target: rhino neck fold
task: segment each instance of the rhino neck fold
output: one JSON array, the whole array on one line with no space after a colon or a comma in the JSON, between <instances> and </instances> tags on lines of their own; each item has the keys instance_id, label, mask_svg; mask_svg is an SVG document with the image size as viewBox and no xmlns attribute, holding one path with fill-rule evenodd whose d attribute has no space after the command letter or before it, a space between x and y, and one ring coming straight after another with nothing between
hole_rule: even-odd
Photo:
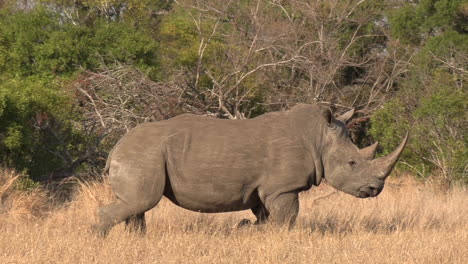
<instances>
[{"instance_id":1,"label":"rhino neck fold","mask_svg":"<svg viewBox=\"0 0 468 264\"><path fill-rule=\"evenodd\" d=\"M310 180L313 185L318 186L321 182L324 175L324 168L322 160L321 145L323 130L321 116L317 116L316 113L321 111L319 105L312 105L300 104L297 105L287 112L289 123L288 131L293 130L298 134L289 136L296 137L296 140L302 141L301 143L304 148L303 151L304 155L309 155L312 160L310 161L305 157L304 158L307 162L313 162L313 170L310 175Z\"/></svg>"},{"instance_id":2,"label":"rhino neck fold","mask_svg":"<svg viewBox=\"0 0 468 264\"><path fill-rule=\"evenodd\" d=\"M311 142L308 138L304 136L302 140L306 150L309 154L311 157L314 166L314 170L312 174L313 175L310 175L313 185L318 186L321 182L324 177L324 168L322 160L322 156L320 144L322 135L320 133L320 136L315 138L315 140ZM311 131L309 133L315 134ZM315 133L316 135L319 133Z\"/></svg>"},{"instance_id":3,"label":"rhino neck fold","mask_svg":"<svg viewBox=\"0 0 468 264\"><path fill-rule=\"evenodd\" d=\"M315 139L314 143L311 147L311 152L313 153L313 157L315 166L315 172L316 184L314 185L318 186L325 177L324 167L322 158L323 154L323 147L324 141L323 143L324 137L324 128L320 126L318 130L315 134L320 136L315 137Z\"/></svg>"},{"instance_id":4,"label":"rhino neck fold","mask_svg":"<svg viewBox=\"0 0 468 264\"><path fill-rule=\"evenodd\" d=\"M321 182L321 181L324 176L324 170L322 161L320 153L317 150L315 146L313 146L313 147L309 149L309 151L312 157L314 163L315 171L313 176L315 176L315 179L312 179L315 186L318 186Z\"/></svg>"}]
</instances>

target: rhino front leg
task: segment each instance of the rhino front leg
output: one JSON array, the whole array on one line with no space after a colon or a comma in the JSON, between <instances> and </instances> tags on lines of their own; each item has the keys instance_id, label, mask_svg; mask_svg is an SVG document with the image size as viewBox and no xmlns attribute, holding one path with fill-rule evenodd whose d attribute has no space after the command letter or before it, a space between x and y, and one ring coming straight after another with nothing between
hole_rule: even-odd
<instances>
[{"instance_id":1,"label":"rhino front leg","mask_svg":"<svg viewBox=\"0 0 468 264\"><path fill-rule=\"evenodd\" d=\"M275 224L280 225L288 225L290 229L294 224L298 214L299 209L298 192L289 192L287 193L282 193L278 195L273 195L266 197L265 202L265 206L268 213L269 211L269 221Z\"/></svg>"},{"instance_id":2,"label":"rhino front leg","mask_svg":"<svg viewBox=\"0 0 468 264\"><path fill-rule=\"evenodd\" d=\"M252 212L253 212L257 219L255 223L254 224L256 225L263 224L268 220L269 214L269 213L264 204L260 204L253 208L252 207Z\"/></svg>"},{"instance_id":3,"label":"rhino front leg","mask_svg":"<svg viewBox=\"0 0 468 264\"><path fill-rule=\"evenodd\" d=\"M125 220L126 225L126 229L131 232L138 232L141 234L145 234L146 232L146 228L145 213L143 212L144 213L137 214L130 217Z\"/></svg>"}]
</instances>

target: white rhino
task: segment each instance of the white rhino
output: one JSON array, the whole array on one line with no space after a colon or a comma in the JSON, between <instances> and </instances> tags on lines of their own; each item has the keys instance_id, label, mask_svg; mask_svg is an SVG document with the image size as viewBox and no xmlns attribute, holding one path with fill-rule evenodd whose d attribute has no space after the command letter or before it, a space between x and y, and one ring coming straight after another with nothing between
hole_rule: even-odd
<instances>
[{"instance_id":1,"label":"white rhino","mask_svg":"<svg viewBox=\"0 0 468 264\"><path fill-rule=\"evenodd\" d=\"M109 172L109 179L117 200L99 209L99 222L95 227L100 234L106 235L113 226L125 220L131 229L142 231L146 229L144 213L158 204L163 195L180 207L197 212L227 212L251 209L257 218L257 223L268 221L279 224L292 225L297 217L299 205L298 193L319 185L323 178L336 189L361 198L377 196L383 188L385 179L391 172L408 140L408 134L397 149L386 157L374 159L376 144L360 150L351 142L344 122L352 116L352 110L336 120L327 106L300 104L288 111L268 113L252 119L242 120L224 120L190 114L185 114L164 121L141 124L122 137L110 153L106 166Z\"/></svg>"}]
</instances>

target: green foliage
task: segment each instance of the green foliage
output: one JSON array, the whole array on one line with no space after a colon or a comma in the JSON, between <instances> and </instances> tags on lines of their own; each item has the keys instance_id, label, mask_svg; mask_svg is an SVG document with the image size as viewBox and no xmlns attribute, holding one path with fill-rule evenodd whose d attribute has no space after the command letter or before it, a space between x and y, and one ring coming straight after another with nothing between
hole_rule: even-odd
<instances>
[{"instance_id":1,"label":"green foliage","mask_svg":"<svg viewBox=\"0 0 468 264\"><path fill-rule=\"evenodd\" d=\"M392 100L384 105L382 108L375 113L372 119L372 126L370 132L374 137L381 139L380 145L383 147L384 151L383 155L386 155L392 151L392 149L400 143L399 140L409 128L410 126L409 122L402 117L405 112L405 107L403 103L399 100Z\"/></svg>"},{"instance_id":2,"label":"green foliage","mask_svg":"<svg viewBox=\"0 0 468 264\"><path fill-rule=\"evenodd\" d=\"M400 89L395 99L385 105L385 107L376 113L372 125L371 133L380 140L385 141L390 140L389 127L409 130L411 134L411 139L407 154L402 159L423 177L433 174L439 175L449 183L456 181L468 183L468 133L466 129L468 117L468 90L466 86L468 61L468 36L466 32L467 21L463 18L468 4L467 0L447 1L423 0L416 4L409 4L393 12L390 18L393 36L415 48L415 53L413 64L404 81L400 81ZM393 116L393 120L381 119L388 114ZM394 142L385 149L390 149L396 146ZM405 127L401 124L412 124Z\"/></svg>"},{"instance_id":3,"label":"green foliage","mask_svg":"<svg viewBox=\"0 0 468 264\"><path fill-rule=\"evenodd\" d=\"M79 0L75 1L61 0L39 0L39 2L53 8L56 12L61 14L64 20L75 25L88 25L93 23L98 20L104 20L108 22L123 22L131 24L140 28L144 27L149 28L156 26L159 21L159 12L164 12L172 8L173 0L112 0L108 1L94 0Z\"/></svg>"},{"instance_id":4,"label":"green foliage","mask_svg":"<svg viewBox=\"0 0 468 264\"><path fill-rule=\"evenodd\" d=\"M29 177L27 173L22 173L20 177L15 181L14 187L16 190L23 191L27 191L34 190L40 187L42 185L38 182L33 180Z\"/></svg>"},{"instance_id":5,"label":"green foliage","mask_svg":"<svg viewBox=\"0 0 468 264\"><path fill-rule=\"evenodd\" d=\"M41 8L28 12L17 12L10 15L5 10L0 17L0 63L0 67L3 71L26 76L34 74L61 74L70 75L82 67L88 69L96 69L99 65L117 61L121 63L132 63L143 68L156 72L158 61L156 52L157 48L156 43L144 30L136 30L130 25L123 23L109 23L102 21L96 21L92 27L69 24L62 24L57 16Z\"/></svg>"},{"instance_id":6,"label":"green foliage","mask_svg":"<svg viewBox=\"0 0 468 264\"><path fill-rule=\"evenodd\" d=\"M414 58L414 63L420 67L418 71L432 72L434 69L447 67L445 64L451 60L463 67L464 62L466 54L468 54L468 34L464 34L453 31L445 32L438 36L435 36L428 39L425 46L421 50ZM460 56L459 60L455 56ZM465 62L464 66L468 66Z\"/></svg>"},{"instance_id":7,"label":"green foliage","mask_svg":"<svg viewBox=\"0 0 468 264\"><path fill-rule=\"evenodd\" d=\"M68 91L67 84L82 70L94 70L105 64L121 63L134 65L145 71L153 78L158 78L159 64L157 53L158 47L149 30L141 28L136 29L131 23L121 22L109 22L104 19L96 19L90 24L81 24L65 23L59 15L39 6L31 11L24 11L7 8L0 11L0 154L3 164L28 173L33 180L43 178L56 171L61 170L87 150L87 145L96 136L88 134L78 124L81 118L79 113L73 110L73 94Z\"/></svg>"},{"instance_id":8,"label":"green foliage","mask_svg":"<svg viewBox=\"0 0 468 264\"><path fill-rule=\"evenodd\" d=\"M112 63L116 61L123 63L132 63L143 68L153 70L157 67L156 43L143 32L139 31L134 31L132 27L125 24L99 22L92 28L81 26L67 25L63 31L56 31L51 34L49 40L45 43L37 48L37 62L39 71L49 71L55 73L72 73L76 71L78 66L88 69L96 69L102 64Z\"/></svg>"},{"instance_id":9,"label":"green foliage","mask_svg":"<svg viewBox=\"0 0 468 264\"><path fill-rule=\"evenodd\" d=\"M410 131L410 142L402 157L402 161L412 170L416 172L422 177L427 177L434 173L442 175L450 182L455 181L468 182L467 168L468 131L466 131L468 107L468 93L466 87L459 87L451 74L443 71L436 71L430 76L417 76L412 78L423 78L428 85L422 88L419 81L406 81L398 97L385 104L383 108L377 111L372 120L370 134L380 141L385 150L383 154L387 154L398 145L398 141L406 131ZM419 96L414 98L415 91Z\"/></svg>"},{"instance_id":10,"label":"green foliage","mask_svg":"<svg viewBox=\"0 0 468 264\"><path fill-rule=\"evenodd\" d=\"M174 10L162 21L159 32L162 51L164 55L164 64L168 66L168 68L179 67L192 67L196 64L198 56L199 42L197 29L193 22L193 20L190 16L189 11L179 8Z\"/></svg>"},{"instance_id":11,"label":"green foliage","mask_svg":"<svg viewBox=\"0 0 468 264\"><path fill-rule=\"evenodd\" d=\"M210 66L212 61L216 59L215 56L223 56L222 52L227 48L221 36L224 32L218 29L215 35L211 36L212 31L216 20L204 18L200 21L200 33L194 22L194 18L190 11L194 11L178 7L172 10L161 22L159 30L159 43L161 50L163 63L166 69L183 68L194 68L197 66L201 42L199 37L204 37L206 48L203 54L203 60L205 65ZM225 24L218 27L225 27Z\"/></svg>"},{"instance_id":12,"label":"green foliage","mask_svg":"<svg viewBox=\"0 0 468 264\"><path fill-rule=\"evenodd\" d=\"M406 43L417 45L429 38L440 35L445 32L455 31L461 34L466 34L468 27L468 22L466 19L466 10L468 3L466 0L422 0L417 3L406 3L403 7L390 12L390 19L393 37L394 36Z\"/></svg>"},{"instance_id":13,"label":"green foliage","mask_svg":"<svg viewBox=\"0 0 468 264\"><path fill-rule=\"evenodd\" d=\"M416 129L418 129L425 134L420 140L426 140L426 144L430 144L429 148L434 155L438 155L441 157L431 157L432 159L437 158L446 163L445 165L454 178L468 182L467 168L468 154L468 132L466 129L468 114L468 93L465 86L465 90L457 88L449 74L444 73L435 75L433 85L434 92L426 97L421 98L421 104L419 108L415 109L414 113L417 123ZM441 167L441 164L436 165Z\"/></svg>"},{"instance_id":14,"label":"green foliage","mask_svg":"<svg viewBox=\"0 0 468 264\"><path fill-rule=\"evenodd\" d=\"M50 32L58 29L57 24L54 20L54 15L49 13L42 9L38 9L31 13L19 12L11 13L11 9L0 10L0 70L3 74L9 72L15 75L26 76L34 73L35 63L35 53L37 45L40 45L49 39Z\"/></svg>"},{"instance_id":15,"label":"green foliage","mask_svg":"<svg viewBox=\"0 0 468 264\"><path fill-rule=\"evenodd\" d=\"M468 90L466 86L468 61L468 35L466 34L467 22L463 14L468 6L467 0L422 0L416 4L408 3L403 7L392 12L390 18L393 36L413 48L415 54L412 66L405 79L400 81L399 90L395 97L376 113L372 121L372 128L370 132L375 138L384 142L385 152L391 151L398 143L390 140L408 129L410 133L410 144L402 157L403 163L422 177L437 175L450 184L456 181L468 183L468 133L466 129L468 117Z\"/></svg>"},{"instance_id":16,"label":"green foliage","mask_svg":"<svg viewBox=\"0 0 468 264\"><path fill-rule=\"evenodd\" d=\"M54 116L60 117L68 104L69 98L57 89L58 86L50 79L44 78L30 77L28 78L16 78L5 81L0 84L0 99L1 103L0 116L0 155L2 158L2 163L22 171L34 168L39 171L30 171L35 177L38 172L50 171L53 168L58 166L58 159L49 153L41 153L37 152L44 147L43 144L48 144L42 139L42 134L38 127L38 118L44 119L39 122L50 122L50 120L45 120ZM50 151L55 151L51 147Z\"/></svg>"},{"instance_id":17,"label":"green foliage","mask_svg":"<svg viewBox=\"0 0 468 264\"><path fill-rule=\"evenodd\" d=\"M373 49L385 46L387 39L383 33L381 27L375 22L381 22L384 9L389 6L384 2L386 1L372 0L363 2L362 5L358 5L356 9L351 15L352 21L345 23L345 27L340 33L340 43L341 49L345 49L347 46L350 40L356 32L359 22L364 21L363 25L361 25L356 35L358 38L355 43L355 44L348 48L349 52L352 56L359 56L363 57ZM342 2L346 4L346 1Z\"/></svg>"}]
</instances>

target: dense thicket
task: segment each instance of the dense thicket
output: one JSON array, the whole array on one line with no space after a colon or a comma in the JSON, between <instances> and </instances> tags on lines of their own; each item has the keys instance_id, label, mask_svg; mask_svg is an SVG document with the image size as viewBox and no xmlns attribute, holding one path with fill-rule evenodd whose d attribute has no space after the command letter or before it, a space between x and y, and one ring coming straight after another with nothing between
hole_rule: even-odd
<instances>
[{"instance_id":1,"label":"dense thicket","mask_svg":"<svg viewBox=\"0 0 468 264\"><path fill-rule=\"evenodd\" d=\"M371 126L371 134L376 138L381 138L387 153L391 147L396 146L395 135L402 135L403 130L411 131L412 139L402 163L423 178L435 173L447 184L460 180L468 184L468 113L467 109L468 99L468 2L464 0L423 0L415 4L405 3L397 9L389 12L392 37L400 42L393 48L408 51L413 55L407 70L398 83L398 90L383 106L375 112Z\"/></svg>"},{"instance_id":2,"label":"dense thicket","mask_svg":"<svg viewBox=\"0 0 468 264\"><path fill-rule=\"evenodd\" d=\"M330 1L286 1L274 0L238 1L170 0L150 1L122 0L104 1L12 0L0 2L0 155L2 164L22 171L34 180L60 179L81 172L99 171L109 150L119 137L138 123L164 119L187 111L222 118L249 118L270 111L286 109L299 102L319 102L327 104L339 112L355 107L358 115L350 125L354 142L363 146L375 140L382 141L383 153L389 152L409 129L412 139L400 165L401 169L410 169L419 177L439 176L448 183L459 180L467 182L467 109L468 95L466 87L468 57L468 3L463 0L390 1L364 0Z\"/></svg>"}]
</instances>

